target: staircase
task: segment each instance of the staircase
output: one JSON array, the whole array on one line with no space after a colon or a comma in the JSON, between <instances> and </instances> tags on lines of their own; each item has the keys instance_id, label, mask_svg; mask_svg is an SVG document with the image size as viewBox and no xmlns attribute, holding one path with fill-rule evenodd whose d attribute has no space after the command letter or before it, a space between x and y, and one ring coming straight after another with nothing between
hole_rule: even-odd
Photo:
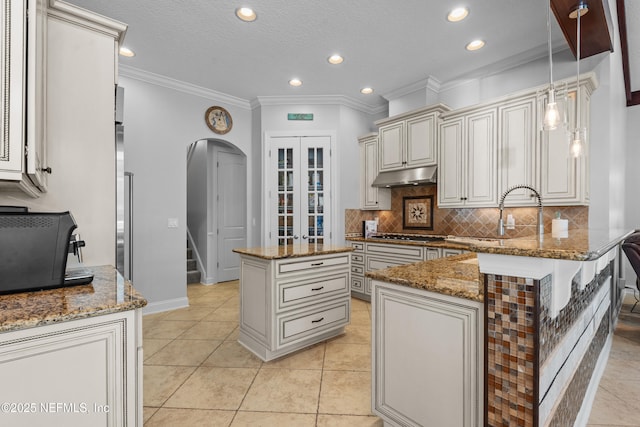
<instances>
[{"instance_id":1,"label":"staircase","mask_svg":"<svg viewBox=\"0 0 640 427\"><path fill-rule=\"evenodd\" d=\"M197 263L193 256L193 250L189 246L188 240L187 242L187 247L186 252L187 258L186 262L187 268L187 284L200 283L201 277L201 272L197 268Z\"/></svg>"}]
</instances>

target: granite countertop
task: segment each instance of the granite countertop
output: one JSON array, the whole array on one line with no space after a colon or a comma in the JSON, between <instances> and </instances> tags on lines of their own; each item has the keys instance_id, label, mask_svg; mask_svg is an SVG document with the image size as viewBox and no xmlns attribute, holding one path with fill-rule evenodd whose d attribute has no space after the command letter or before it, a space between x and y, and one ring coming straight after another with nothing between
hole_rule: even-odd
<instances>
[{"instance_id":1,"label":"granite countertop","mask_svg":"<svg viewBox=\"0 0 640 427\"><path fill-rule=\"evenodd\" d=\"M334 245L312 244L293 244L295 245L263 247L247 248L236 248L232 251L243 255L247 255L269 260L290 258L323 255L353 251L354 248Z\"/></svg>"},{"instance_id":2,"label":"granite countertop","mask_svg":"<svg viewBox=\"0 0 640 427\"><path fill-rule=\"evenodd\" d=\"M550 234L544 234L541 239L536 236L508 239L488 239L454 238L454 241L467 245L467 250L482 253L496 254L582 261L594 260L599 258L630 235L634 230L613 229L609 230L589 229L569 229L567 238L557 238Z\"/></svg>"},{"instance_id":3,"label":"granite countertop","mask_svg":"<svg viewBox=\"0 0 640 427\"><path fill-rule=\"evenodd\" d=\"M345 238L345 240L350 241L373 243L392 244L411 246L417 246L435 248L444 248L451 249L470 250L468 245L459 243L454 241L445 240L431 241L427 242L406 240L381 239L379 238L365 238L361 236L350 236ZM446 236L438 236L442 238Z\"/></svg>"},{"instance_id":4,"label":"granite countertop","mask_svg":"<svg viewBox=\"0 0 640 427\"><path fill-rule=\"evenodd\" d=\"M460 249L473 252L519 256L585 261L598 259L612 248L630 235L635 230L613 229L597 229L569 229L567 238L558 238L550 234L544 234L541 241L537 235L517 238L490 238L480 237L446 236L445 241L422 242L399 240L387 240L358 237L347 237L347 240L390 244L420 246Z\"/></svg>"},{"instance_id":5,"label":"granite countertop","mask_svg":"<svg viewBox=\"0 0 640 427\"><path fill-rule=\"evenodd\" d=\"M97 267L87 267L94 272L94 279L92 284L37 291L0 295L0 332L6 332L113 313L144 307L148 303L132 286L130 282L125 280L113 266L101 266Z\"/></svg>"},{"instance_id":6,"label":"granite countertop","mask_svg":"<svg viewBox=\"0 0 640 427\"><path fill-rule=\"evenodd\" d=\"M480 274L476 254L470 253L394 267L366 273L366 276L373 279L411 287L476 301L483 302L483 289L480 282Z\"/></svg>"}]
</instances>

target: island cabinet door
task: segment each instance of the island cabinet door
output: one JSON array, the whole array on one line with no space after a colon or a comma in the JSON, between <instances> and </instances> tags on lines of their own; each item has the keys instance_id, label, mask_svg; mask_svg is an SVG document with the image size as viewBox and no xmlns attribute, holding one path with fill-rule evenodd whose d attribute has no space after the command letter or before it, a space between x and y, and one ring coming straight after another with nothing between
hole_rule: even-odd
<instances>
[{"instance_id":1,"label":"island cabinet door","mask_svg":"<svg viewBox=\"0 0 640 427\"><path fill-rule=\"evenodd\" d=\"M374 280L372 300L373 347L372 364L372 401L373 411L391 425L412 426L466 427L480 426L482 418L482 332L480 325L481 303L381 282Z\"/></svg>"},{"instance_id":2,"label":"island cabinet door","mask_svg":"<svg viewBox=\"0 0 640 427\"><path fill-rule=\"evenodd\" d=\"M141 395L136 397L138 376L136 371L138 352L136 312L123 312L0 334L0 401L4 405L0 414L0 424L15 427L23 426L58 425L67 427L104 426L134 426L139 422L137 405L142 409Z\"/></svg>"}]
</instances>

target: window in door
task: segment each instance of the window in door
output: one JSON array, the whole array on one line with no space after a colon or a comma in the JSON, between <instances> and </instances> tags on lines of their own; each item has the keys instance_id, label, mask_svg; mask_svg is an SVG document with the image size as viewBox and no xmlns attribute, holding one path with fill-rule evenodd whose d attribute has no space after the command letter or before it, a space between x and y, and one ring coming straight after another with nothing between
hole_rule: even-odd
<instances>
[{"instance_id":1,"label":"window in door","mask_svg":"<svg viewBox=\"0 0 640 427\"><path fill-rule=\"evenodd\" d=\"M277 162L274 166L276 188L272 184L271 222L272 226L269 232L271 244L280 246L301 243L328 243L330 236L329 202L330 161L329 157L330 137L273 137L271 141L271 157Z\"/></svg>"}]
</instances>

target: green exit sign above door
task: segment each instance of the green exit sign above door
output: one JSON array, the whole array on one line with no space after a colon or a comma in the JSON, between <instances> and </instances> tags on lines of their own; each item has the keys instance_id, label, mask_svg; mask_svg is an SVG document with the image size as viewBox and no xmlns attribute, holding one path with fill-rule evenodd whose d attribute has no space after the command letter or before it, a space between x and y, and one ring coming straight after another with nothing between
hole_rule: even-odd
<instances>
[{"instance_id":1,"label":"green exit sign above door","mask_svg":"<svg viewBox=\"0 0 640 427\"><path fill-rule=\"evenodd\" d=\"M288 113L288 120L313 120L313 113Z\"/></svg>"}]
</instances>

